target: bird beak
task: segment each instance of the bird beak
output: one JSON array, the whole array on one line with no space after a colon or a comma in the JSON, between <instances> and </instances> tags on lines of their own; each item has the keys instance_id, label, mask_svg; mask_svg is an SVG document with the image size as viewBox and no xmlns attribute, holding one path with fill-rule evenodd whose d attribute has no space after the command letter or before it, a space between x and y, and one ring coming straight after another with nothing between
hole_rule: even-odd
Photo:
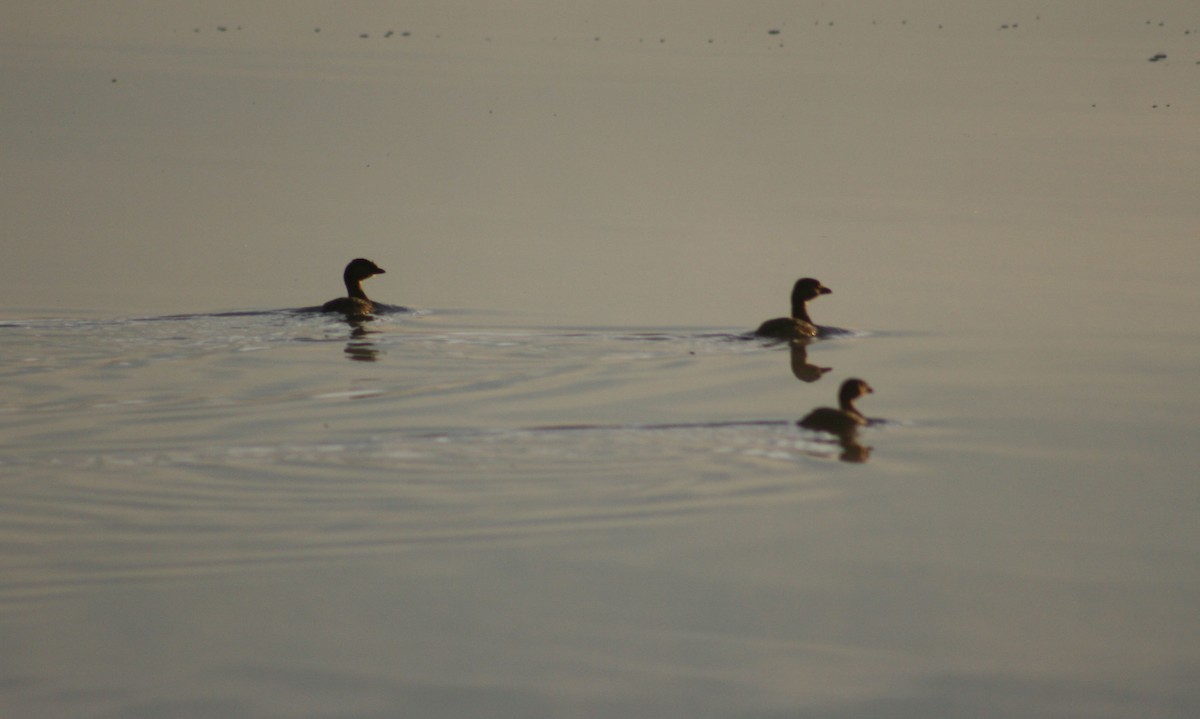
<instances>
[{"instance_id":1,"label":"bird beak","mask_svg":"<svg viewBox=\"0 0 1200 719\"><path fill-rule=\"evenodd\" d=\"M818 294L831 294L832 290L822 285L817 290Z\"/></svg>"},{"instance_id":2,"label":"bird beak","mask_svg":"<svg viewBox=\"0 0 1200 719\"><path fill-rule=\"evenodd\" d=\"M376 274L385 274L386 272L384 269L380 268L377 267L377 271Z\"/></svg>"}]
</instances>

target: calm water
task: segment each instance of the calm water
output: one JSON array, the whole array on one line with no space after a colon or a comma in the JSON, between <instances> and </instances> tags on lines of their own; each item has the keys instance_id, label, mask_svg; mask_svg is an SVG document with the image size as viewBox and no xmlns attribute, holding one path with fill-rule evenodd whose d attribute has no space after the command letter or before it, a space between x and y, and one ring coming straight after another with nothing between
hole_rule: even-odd
<instances>
[{"instance_id":1,"label":"calm water","mask_svg":"<svg viewBox=\"0 0 1200 719\"><path fill-rule=\"evenodd\" d=\"M817 5L613 6L591 15L551 10L520 16L468 2L470 13L413 7L410 21L369 2L331 13L302 1L282 13L216 2L158 13L25 13L0 27L6 156L0 212L10 230L0 287L0 710L12 717L904 717L1190 718L1200 715L1200 206L1196 201L1200 20L1189 2L1103 3L924 5L915 13L871 1L833 18ZM741 336L784 309L791 282L809 274L835 290L813 304L815 319L854 331L795 351ZM370 296L418 309L361 324L287 310L332 298L341 266L361 254L389 270L366 285ZM876 388L860 406L880 423L848 450L793 424L852 376Z\"/></svg>"}]
</instances>

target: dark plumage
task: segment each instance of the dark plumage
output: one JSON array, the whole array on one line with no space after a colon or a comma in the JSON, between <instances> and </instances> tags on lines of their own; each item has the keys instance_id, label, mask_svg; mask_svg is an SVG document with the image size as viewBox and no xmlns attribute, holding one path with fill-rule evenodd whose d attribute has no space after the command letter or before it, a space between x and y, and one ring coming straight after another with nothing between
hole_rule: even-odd
<instances>
[{"instance_id":1,"label":"dark plumage","mask_svg":"<svg viewBox=\"0 0 1200 719\"><path fill-rule=\"evenodd\" d=\"M854 405L855 400L874 391L864 380L853 378L846 380L841 386L838 394L839 408L822 407L815 409L798 422L799 426L810 430L826 432L841 437L852 436L859 427L867 425L869 421Z\"/></svg>"},{"instance_id":2,"label":"dark plumage","mask_svg":"<svg viewBox=\"0 0 1200 719\"><path fill-rule=\"evenodd\" d=\"M371 314L374 310L374 305L362 289L362 281L375 275L386 272L368 259L358 258L351 261L345 268L343 277L347 292L347 297L340 297L325 303L321 308L324 312L336 312L351 316L361 316Z\"/></svg>"},{"instance_id":3,"label":"dark plumage","mask_svg":"<svg viewBox=\"0 0 1200 719\"><path fill-rule=\"evenodd\" d=\"M829 294L833 291L822 285L820 281L813 278L801 278L795 283L791 297L792 310L791 317L776 318L762 323L755 332L756 336L767 338L789 340L814 338L822 335L824 329L814 324L808 314L805 303L824 294Z\"/></svg>"}]
</instances>

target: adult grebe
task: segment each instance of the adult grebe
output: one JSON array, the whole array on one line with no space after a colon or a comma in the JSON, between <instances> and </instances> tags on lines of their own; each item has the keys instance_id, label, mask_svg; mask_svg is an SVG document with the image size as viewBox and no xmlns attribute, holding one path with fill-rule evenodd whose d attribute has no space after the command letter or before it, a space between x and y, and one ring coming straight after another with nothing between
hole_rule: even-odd
<instances>
[{"instance_id":1,"label":"adult grebe","mask_svg":"<svg viewBox=\"0 0 1200 719\"><path fill-rule=\"evenodd\" d=\"M386 272L368 259L358 258L351 261L345 268L343 277L347 292L347 296L328 301L320 308L326 312L336 312L351 316L360 316L372 314L375 306L362 289L362 281L375 275Z\"/></svg>"},{"instance_id":2,"label":"adult grebe","mask_svg":"<svg viewBox=\"0 0 1200 719\"><path fill-rule=\"evenodd\" d=\"M756 336L775 339L802 339L820 337L824 329L814 324L807 313L806 302L825 294L829 294L833 291L822 285L819 280L812 278L802 278L796 281L791 295L792 311L791 317L776 318L762 323L755 332Z\"/></svg>"},{"instance_id":3,"label":"adult grebe","mask_svg":"<svg viewBox=\"0 0 1200 719\"><path fill-rule=\"evenodd\" d=\"M859 427L871 423L854 405L855 400L868 393L873 393L873 389L863 380L855 378L845 380L841 386L838 394L839 408L822 407L815 409L798 422L799 426L810 430L827 432L842 437L853 435Z\"/></svg>"}]
</instances>

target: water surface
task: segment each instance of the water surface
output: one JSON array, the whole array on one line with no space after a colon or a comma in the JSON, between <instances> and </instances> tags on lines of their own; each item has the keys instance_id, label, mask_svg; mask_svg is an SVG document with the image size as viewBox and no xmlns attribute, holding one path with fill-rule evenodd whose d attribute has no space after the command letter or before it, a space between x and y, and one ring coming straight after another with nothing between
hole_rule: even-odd
<instances>
[{"instance_id":1,"label":"water surface","mask_svg":"<svg viewBox=\"0 0 1200 719\"><path fill-rule=\"evenodd\" d=\"M0 710L16 717L304 716L591 717L1194 717L1200 710L1197 430L1200 425L1200 211L1195 202L1199 20L1185 2L1126 8L1121 3L989 4L978 10L869 4L841 16L815 5L702 7L497 14L481 3L463 15L360 4L334 14L300 2L281 14L226 5L131 16L24 17L3 27L1 86L18 99L0 124L11 150L0 212L12 229L0 297ZM834 289L811 307L817 321L854 331L802 349L747 339L743 333L786 310L791 282L808 274ZM886 423L863 430L853 451L793 424L854 376L876 387L860 406ZM362 323L297 311L333 297L344 262L361 254L389 270L365 285L372 297L416 308Z\"/></svg>"}]
</instances>

